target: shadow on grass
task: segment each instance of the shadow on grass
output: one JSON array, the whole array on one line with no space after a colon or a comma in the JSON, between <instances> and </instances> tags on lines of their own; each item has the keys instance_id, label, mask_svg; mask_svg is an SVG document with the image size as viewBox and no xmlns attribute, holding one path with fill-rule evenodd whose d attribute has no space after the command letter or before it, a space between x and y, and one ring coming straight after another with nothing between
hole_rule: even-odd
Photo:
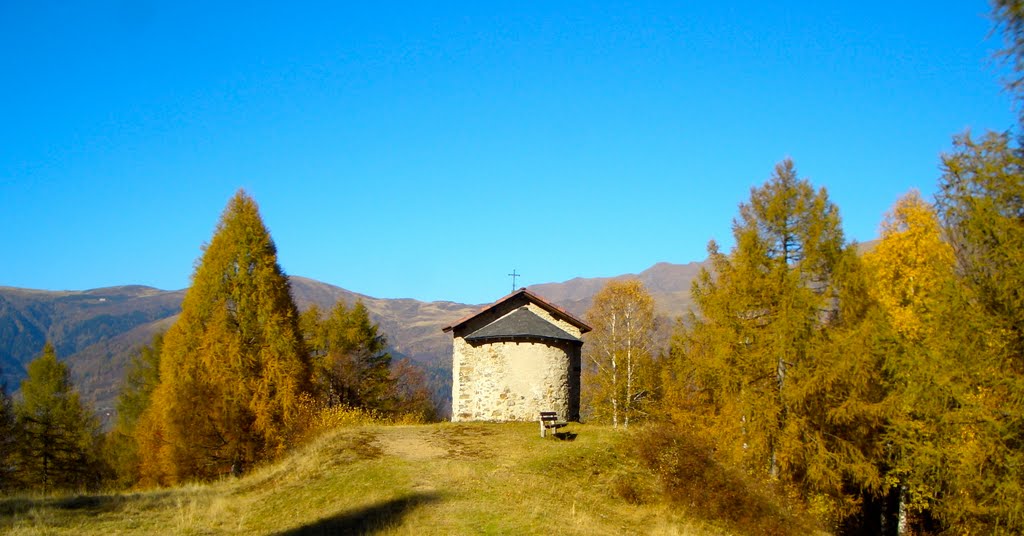
<instances>
[{"instance_id":1,"label":"shadow on grass","mask_svg":"<svg viewBox=\"0 0 1024 536\"><path fill-rule=\"evenodd\" d=\"M564 441L573 441L577 438L578 434L570 432L553 432L554 437L559 440Z\"/></svg>"},{"instance_id":2,"label":"shadow on grass","mask_svg":"<svg viewBox=\"0 0 1024 536\"><path fill-rule=\"evenodd\" d=\"M399 524L405 515L420 506L439 501L441 495L434 493L417 493L394 499L356 510L340 512L333 516L293 529L277 533L278 536L302 536L348 534L373 534L392 526Z\"/></svg>"},{"instance_id":3,"label":"shadow on grass","mask_svg":"<svg viewBox=\"0 0 1024 536\"><path fill-rule=\"evenodd\" d=\"M22 514L34 509L50 509L68 511L79 511L85 513L99 513L117 511L127 503L138 498L139 494L112 494L108 495L79 495L59 497L43 497L17 496L0 498L0 517ZM159 502L169 496L169 492L151 492L146 495L151 500Z\"/></svg>"}]
</instances>

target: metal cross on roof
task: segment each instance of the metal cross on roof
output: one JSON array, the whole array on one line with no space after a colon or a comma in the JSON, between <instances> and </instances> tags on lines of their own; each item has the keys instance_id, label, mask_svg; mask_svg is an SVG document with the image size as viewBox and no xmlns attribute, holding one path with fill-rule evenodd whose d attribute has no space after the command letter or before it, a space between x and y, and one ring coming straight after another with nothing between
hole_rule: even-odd
<instances>
[{"instance_id":1,"label":"metal cross on roof","mask_svg":"<svg viewBox=\"0 0 1024 536\"><path fill-rule=\"evenodd\" d=\"M515 268L512 273L506 275L512 277L512 292L514 293L516 290L516 279L517 277L521 277L522 274L517 274Z\"/></svg>"}]
</instances>

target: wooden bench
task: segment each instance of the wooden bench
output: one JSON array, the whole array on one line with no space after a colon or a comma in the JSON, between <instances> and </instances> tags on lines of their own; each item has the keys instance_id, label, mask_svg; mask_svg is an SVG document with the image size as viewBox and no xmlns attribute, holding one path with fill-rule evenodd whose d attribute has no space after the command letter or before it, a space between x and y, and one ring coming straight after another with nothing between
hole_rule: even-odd
<instances>
[{"instance_id":1,"label":"wooden bench","mask_svg":"<svg viewBox=\"0 0 1024 536\"><path fill-rule=\"evenodd\" d=\"M542 438L546 437L547 430L551 430L552 434L556 434L558 428L566 427L568 423L559 419L556 412L545 412L541 411L539 419L540 425L540 433Z\"/></svg>"}]
</instances>

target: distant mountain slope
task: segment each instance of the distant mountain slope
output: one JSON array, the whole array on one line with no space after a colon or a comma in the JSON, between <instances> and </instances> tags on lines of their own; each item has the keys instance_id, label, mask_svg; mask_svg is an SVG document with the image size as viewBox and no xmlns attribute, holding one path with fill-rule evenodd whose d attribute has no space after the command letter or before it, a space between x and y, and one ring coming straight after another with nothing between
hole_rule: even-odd
<instances>
[{"instance_id":1,"label":"distant mountain slope","mask_svg":"<svg viewBox=\"0 0 1024 536\"><path fill-rule=\"evenodd\" d=\"M638 274L626 274L613 277L577 278L564 282L533 285L528 288L532 291L561 306L574 314L582 316L589 309L593 297L608 281L634 279L640 280L655 300L657 313L661 316L673 319L686 313L691 305L690 288L692 283L706 262L683 264L659 263Z\"/></svg>"},{"instance_id":2,"label":"distant mountain slope","mask_svg":"<svg viewBox=\"0 0 1024 536\"><path fill-rule=\"evenodd\" d=\"M83 395L101 415L109 415L115 407L115 403L129 358L138 348L151 342L155 334L167 330L178 317L177 310L173 315L138 326L128 331L93 344L67 357L67 361L70 365L75 384Z\"/></svg>"},{"instance_id":3,"label":"distant mountain slope","mask_svg":"<svg viewBox=\"0 0 1024 536\"><path fill-rule=\"evenodd\" d=\"M25 366L40 353L46 341L53 342L59 356L71 356L95 344L116 338L139 327L177 314L184 291L165 291L143 286L123 286L83 291L42 291L0 287L0 365L3 369L3 378L13 390L25 373Z\"/></svg>"},{"instance_id":4,"label":"distant mountain slope","mask_svg":"<svg viewBox=\"0 0 1024 536\"><path fill-rule=\"evenodd\" d=\"M9 389L15 390L25 374L25 365L39 354L46 340L55 344L59 356L70 364L74 380L85 397L103 414L112 410L127 361L136 348L149 342L155 333L168 329L179 313L185 290L166 291L140 286L124 286L84 291L47 291L0 287L0 366ZM393 353L410 358L422 364L437 381L450 381L451 338L441 328L483 307L445 301L423 302L411 299L384 299L371 297L308 278L291 276L292 293L302 311L315 304L326 311L340 299L350 304L360 299L387 336ZM610 279L639 278L654 296L659 315L671 319L683 314L690 305L689 288L702 263L681 265L660 263L640 273L606 278L576 278L569 281L530 286L532 291L582 317L590 305L594 294ZM662 322L662 339L666 336L672 322Z\"/></svg>"}]
</instances>

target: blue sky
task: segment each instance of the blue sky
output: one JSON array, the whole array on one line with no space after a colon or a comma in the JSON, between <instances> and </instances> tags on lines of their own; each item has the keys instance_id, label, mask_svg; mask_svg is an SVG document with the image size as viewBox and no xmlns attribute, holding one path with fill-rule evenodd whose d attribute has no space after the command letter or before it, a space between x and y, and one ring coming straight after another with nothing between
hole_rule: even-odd
<instances>
[{"instance_id":1,"label":"blue sky","mask_svg":"<svg viewBox=\"0 0 1024 536\"><path fill-rule=\"evenodd\" d=\"M376 297L487 303L509 291L508 273L516 268L527 284L641 271L655 263L701 261L709 238L731 245L730 224L750 188L766 181L777 161L792 156L801 175L826 188L841 211L848 239L874 239L883 214L901 194L914 187L931 197L939 174L939 157L957 132L1011 129L1016 117L992 54L1000 47L984 1L823 3L819 2L639 2L626 7L604 2L418 3L232 4L122 1L110 2L0 2L0 223L6 242L0 268L0 285L48 289L84 289L123 284L184 288L225 204L239 187L257 199L286 273L310 277Z\"/></svg>"}]
</instances>

